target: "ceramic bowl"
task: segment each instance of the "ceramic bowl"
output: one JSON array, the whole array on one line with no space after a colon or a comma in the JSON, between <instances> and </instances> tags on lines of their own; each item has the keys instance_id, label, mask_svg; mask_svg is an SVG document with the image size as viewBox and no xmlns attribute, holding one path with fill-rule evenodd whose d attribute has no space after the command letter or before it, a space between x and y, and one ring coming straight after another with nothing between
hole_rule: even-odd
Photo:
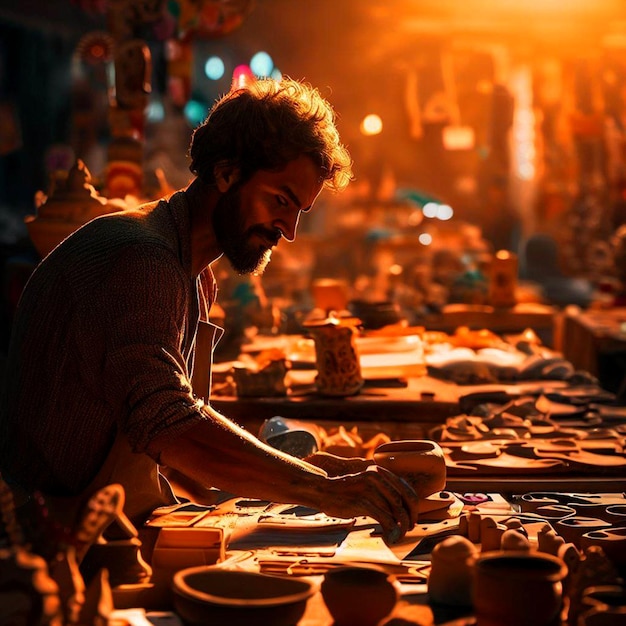
<instances>
[{"instance_id":1,"label":"ceramic bowl","mask_svg":"<svg viewBox=\"0 0 626 626\"><path fill-rule=\"evenodd\" d=\"M415 491L419 498L425 498L446 488L446 465L443 450L436 442L428 440L398 440L381 444L375 449L373 457L376 464L403 478Z\"/></svg>"},{"instance_id":2,"label":"ceramic bowl","mask_svg":"<svg viewBox=\"0 0 626 626\"><path fill-rule=\"evenodd\" d=\"M321 587L322 597L334 621L334 626L375 626L392 611L399 597L399 584L393 576L389 574L381 567L375 565L363 566L354 566L346 565L329 570L325 575Z\"/></svg>"},{"instance_id":3,"label":"ceramic bowl","mask_svg":"<svg viewBox=\"0 0 626 626\"><path fill-rule=\"evenodd\" d=\"M558 534L564 539L566 543L572 543L578 548L580 548L582 536L586 533L593 531L605 530L610 528L611 524L600 519L575 515L564 518L555 522L554 527Z\"/></svg>"},{"instance_id":4,"label":"ceramic bowl","mask_svg":"<svg viewBox=\"0 0 626 626\"><path fill-rule=\"evenodd\" d=\"M581 549L585 550L592 545L597 545L601 547L606 555L622 573L626 570L626 527L617 527L609 526L608 528L593 530L583 534L580 541Z\"/></svg>"},{"instance_id":5,"label":"ceramic bowl","mask_svg":"<svg viewBox=\"0 0 626 626\"><path fill-rule=\"evenodd\" d=\"M247 571L222 569L218 566L200 566L180 570L173 577L173 599L174 609L187 625L227 624L231 626L246 626L250 624L272 626L291 626L297 623L304 613L308 599L317 591L317 586L309 580L283 577Z\"/></svg>"}]
</instances>

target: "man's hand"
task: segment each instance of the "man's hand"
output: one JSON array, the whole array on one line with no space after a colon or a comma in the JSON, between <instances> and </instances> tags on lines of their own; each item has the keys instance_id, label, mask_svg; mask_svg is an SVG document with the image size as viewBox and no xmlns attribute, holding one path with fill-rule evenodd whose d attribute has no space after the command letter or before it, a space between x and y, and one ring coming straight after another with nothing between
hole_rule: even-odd
<instances>
[{"instance_id":1,"label":"man's hand","mask_svg":"<svg viewBox=\"0 0 626 626\"><path fill-rule=\"evenodd\" d=\"M343 457L320 451L308 456L304 460L313 465L325 471L329 477L334 477L361 472L365 471L368 467L374 465L374 461L365 459L360 457Z\"/></svg>"},{"instance_id":2,"label":"man's hand","mask_svg":"<svg viewBox=\"0 0 626 626\"><path fill-rule=\"evenodd\" d=\"M384 538L387 543L395 543L413 528L418 518L419 499L413 490L405 481L388 471L375 465L370 465L366 470L355 474L340 475L328 478L328 487L321 496L321 508L326 514L338 517L351 517L361 515L373 518L381 524Z\"/></svg>"}]
</instances>

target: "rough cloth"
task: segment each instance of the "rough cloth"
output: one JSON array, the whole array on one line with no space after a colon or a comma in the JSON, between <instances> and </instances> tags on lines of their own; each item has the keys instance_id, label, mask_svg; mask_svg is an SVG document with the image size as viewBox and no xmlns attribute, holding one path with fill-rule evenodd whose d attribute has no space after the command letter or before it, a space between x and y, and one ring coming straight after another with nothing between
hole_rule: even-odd
<instances>
[{"instance_id":1,"label":"rough cloth","mask_svg":"<svg viewBox=\"0 0 626 626\"><path fill-rule=\"evenodd\" d=\"M190 380L198 320L208 320L208 311L216 295L216 284L210 267L197 277L192 275L189 207L182 191L168 199L143 205L137 209L98 217L76 231L40 263L27 284L17 310L8 357L5 391L0 406L0 470L5 477L28 493L37 490L52 496L73 496L81 493L99 473L119 433L125 436L133 453L145 453L158 464L160 451L152 444L156 436L178 434L206 417L201 411L202 402L194 396Z\"/></svg>"}]
</instances>

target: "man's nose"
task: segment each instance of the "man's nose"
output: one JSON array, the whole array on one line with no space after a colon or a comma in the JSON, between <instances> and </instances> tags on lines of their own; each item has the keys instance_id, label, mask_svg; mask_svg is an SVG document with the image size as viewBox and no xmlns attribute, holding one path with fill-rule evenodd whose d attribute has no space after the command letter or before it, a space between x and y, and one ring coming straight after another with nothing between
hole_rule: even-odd
<instances>
[{"instance_id":1,"label":"man's nose","mask_svg":"<svg viewBox=\"0 0 626 626\"><path fill-rule=\"evenodd\" d=\"M283 236L287 241L292 242L295 240L301 211L298 211L292 219L285 219L283 223L284 223L284 227L282 230Z\"/></svg>"}]
</instances>

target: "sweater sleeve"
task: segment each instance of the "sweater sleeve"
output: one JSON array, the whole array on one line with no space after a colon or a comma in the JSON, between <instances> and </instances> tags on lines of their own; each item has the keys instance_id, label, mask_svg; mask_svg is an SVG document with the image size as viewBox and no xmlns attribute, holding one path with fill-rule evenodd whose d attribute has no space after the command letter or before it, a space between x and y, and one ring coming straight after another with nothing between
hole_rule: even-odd
<instances>
[{"instance_id":1,"label":"sweater sleeve","mask_svg":"<svg viewBox=\"0 0 626 626\"><path fill-rule=\"evenodd\" d=\"M102 286L101 301L103 325L104 357L102 376L105 401L110 403L119 417L118 426L125 432L134 451L151 453L156 458L159 452L150 450L150 442L158 436L179 434L200 420L206 419L201 412L202 402L194 397L183 349L194 340L195 326L189 318L190 279L185 274L171 251L153 245L149 246L135 246L125 251L112 268Z\"/></svg>"}]
</instances>

